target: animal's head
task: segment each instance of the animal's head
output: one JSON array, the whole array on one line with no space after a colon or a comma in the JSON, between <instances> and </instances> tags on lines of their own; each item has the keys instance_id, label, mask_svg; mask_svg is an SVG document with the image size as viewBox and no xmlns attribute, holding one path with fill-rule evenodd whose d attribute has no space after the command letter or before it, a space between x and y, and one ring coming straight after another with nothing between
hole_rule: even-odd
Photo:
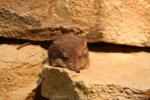
<instances>
[{"instance_id":1,"label":"animal's head","mask_svg":"<svg viewBox=\"0 0 150 100\"><path fill-rule=\"evenodd\" d=\"M54 66L63 67L65 67L69 69L73 70L77 72L81 72L78 70L85 68L88 62L89 62L89 58L88 58L89 56L88 51L87 44L86 40L73 34L68 34L64 35L59 38L53 42L49 49L48 53L49 59L49 63Z\"/></svg>"}]
</instances>

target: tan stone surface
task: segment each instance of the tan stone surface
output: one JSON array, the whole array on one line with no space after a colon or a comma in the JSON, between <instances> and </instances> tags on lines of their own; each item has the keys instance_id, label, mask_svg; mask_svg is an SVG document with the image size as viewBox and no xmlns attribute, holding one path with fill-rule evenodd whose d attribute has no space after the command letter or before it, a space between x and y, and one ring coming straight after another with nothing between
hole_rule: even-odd
<instances>
[{"instance_id":1,"label":"tan stone surface","mask_svg":"<svg viewBox=\"0 0 150 100\"><path fill-rule=\"evenodd\" d=\"M150 88L150 77L149 79L150 71L150 53L148 52L140 51L127 53L119 52L99 52L101 51L93 52L90 51L90 64L87 68L83 70L78 74L74 72L67 69L53 67L48 65L47 62L44 66L43 74L42 91L42 96L56 100L59 98L68 98L71 100L79 100L77 99L86 100L116 100L118 97L118 100L140 100L144 98L143 91L144 91Z\"/></svg>"},{"instance_id":2,"label":"tan stone surface","mask_svg":"<svg viewBox=\"0 0 150 100\"><path fill-rule=\"evenodd\" d=\"M44 49L37 45L29 45L18 50L16 48L20 45L14 44L0 44L0 100L24 100L28 94L29 93L35 88L38 84L39 74L41 71L42 62L46 59L47 55L47 53Z\"/></svg>"},{"instance_id":3,"label":"tan stone surface","mask_svg":"<svg viewBox=\"0 0 150 100\"><path fill-rule=\"evenodd\" d=\"M58 35L71 32L82 35L86 36L89 42L95 42L100 41L113 43L120 44L132 45L137 46L150 46L150 1L148 0L45 0L44 2L41 0L24 1L20 0L0 0L0 36L8 37L13 38L18 38L41 41L45 40L49 40L53 39Z\"/></svg>"},{"instance_id":4,"label":"tan stone surface","mask_svg":"<svg viewBox=\"0 0 150 100\"><path fill-rule=\"evenodd\" d=\"M42 75L44 78L42 85L42 95L49 98L50 95L52 99L53 98L66 98L65 93L69 94L69 98L72 100L75 98L79 99L83 98L91 100L105 100L109 98L114 99L119 98L119 100L141 100L144 96L144 91L150 88L150 82L149 78L150 72L149 62L150 58L149 54L150 50L149 48L137 48L122 46L122 47L114 45L105 45L97 44L96 46L92 44L93 45L89 45L90 53L90 65L84 70L82 70L80 74L74 72L66 69L58 68L53 67L53 68L46 64L45 67L50 67L50 69L44 68ZM0 44L0 100L23 100L37 85L38 76L41 71L41 67L44 60L47 59L47 51L38 45L28 45L18 50L16 48L21 44L15 44L9 43L5 45L4 42ZM56 95L51 95L51 93L56 93Z\"/></svg>"}]
</instances>

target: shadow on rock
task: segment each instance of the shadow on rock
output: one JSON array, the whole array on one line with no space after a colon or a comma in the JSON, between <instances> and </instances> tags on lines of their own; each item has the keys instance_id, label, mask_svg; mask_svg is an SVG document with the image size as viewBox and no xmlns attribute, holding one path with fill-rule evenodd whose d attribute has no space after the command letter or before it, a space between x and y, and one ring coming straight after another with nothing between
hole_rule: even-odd
<instances>
[{"instance_id":1,"label":"shadow on rock","mask_svg":"<svg viewBox=\"0 0 150 100\"><path fill-rule=\"evenodd\" d=\"M144 51L145 52L150 52L150 47L138 47L134 46L120 45L108 43L91 43L93 44L88 44L88 47L90 51L101 52L106 52L121 53L132 53Z\"/></svg>"},{"instance_id":2,"label":"shadow on rock","mask_svg":"<svg viewBox=\"0 0 150 100\"><path fill-rule=\"evenodd\" d=\"M42 75L43 79L42 83L41 92L42 96L46 97L51 100L80 100L79 97L79 96L75 90L75 88L74 84L68 75L69 74L63 71L61 71L57 69L49 68L51 69L44 69Z\"/></svg>"},{"instance_id":3,"label":"shadow on rock","mask_svg":"<svg viewBox=\"0 0 150 100\"><path fill-rule=\"evenodd\" d=\"M38 87L31 92L26 99L27 100L80 100L79 96L75 90L75 87L72 81L66 72L62 71L62 73L60 70L51 68L52 69L46 69L48 68L44 69L41 75L42 75L42 83L38 86L40 87Z\"/></svg>"},{"instance_id":4,"label":"shadow on rock","mask_svg":"<svg viewBox=\"0 0 150 100\"><path fill-rule=\"evenodd\" d=\"M3 44L16 45L22 45L28 43L30 45L39 45L45 49L49 49L48 48L52 42L53 41L37 41L27 40L21 39L9 38L1 37L0 35L0 45Z\"/></svg>"},{"instance_id":5,"label":"shadow on rock","mask_svg":"<svg viewBox=\"0 0 150 100\"><path fill-rule=\"evenodd\" d=\"M116 52L125 53L131 53L144 51L145 52L150 52L150 47L141 47L131 46L123 45L108 43L100 42L98 43L90 43L89 42L88 47L90 51L101 52L114 52L118 53ZM25 43L29 43L33 45L39 45L45 49L49 49L47 48L51 45L52 41L33 41L29 40L15 39L0 37L0 44L12 44L21 45Z\"/></svg>"},{"instance_id":6,"label":"shadow on rock","mask_svg":"<svg viewBox=\"0 0 150 100\"><path fill-rule=\"evenodd\" d=\"M41 96L41 85L39 86L30 93L28 95L25 100L50 100Z\"/></svg>"}]
</instances>

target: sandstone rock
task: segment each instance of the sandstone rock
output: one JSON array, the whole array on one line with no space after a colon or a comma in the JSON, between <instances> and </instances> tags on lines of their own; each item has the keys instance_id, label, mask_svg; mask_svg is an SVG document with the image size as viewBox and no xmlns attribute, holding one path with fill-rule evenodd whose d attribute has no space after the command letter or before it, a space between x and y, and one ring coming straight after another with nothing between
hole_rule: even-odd
<instances>
[{"instance_id":1,"label":"sandstone rock","mask_svg":"<svg viewBox=\"0 0 150 100\"><path fill-rule=\"evenodd\" d=\"M42 78L43 79L41 89L41 95L51 100L105 100L143 100L145 95L144 91L150 88L150 77L149 79L150 71L150 66L149 68L150 63L149 61L150 57L150 53L146 52L134 52L128 53L98 52L90 52L90 64L87 69L82 70L79 74L67 69L50 66L49 66L47 62L43 67Z\"/></svg>"},{"instance_id":2,"label":"sandstone rock","mask_svg":"<svg viewBox=\"0 0 150 100\"><path fill-rule=\"evenodd\" d=\"M46 50L45 50L39 46L33 45L29 45L18 50L16 48L20 45L14 44L0 44L0 100L24 100L28 94L29 93L38 85L39 74L41 71L42 62L46 59L47 55L47 54Z\"/></svg>"},{"instance_id":3,"label":"sandstone rock","mask_svg":"<svg viewBox=\"0 0 150 100\"><path fill-rule=\"evenodd\" d=\"M145 46L150 47L150 1L148 0L90 0L47 0L43 2L42 0L34 0L30 1L14 0L9 1L7 0L0 0L0 36L12 38L24 39L40 41L49 40L53 40L57 36L63 34L72 32L78 34L87 38L89 42L96 42L100 41L114 43L119 44L123 44L136 46L140 46L144 47Z\"/></svg>"}]
</instances>

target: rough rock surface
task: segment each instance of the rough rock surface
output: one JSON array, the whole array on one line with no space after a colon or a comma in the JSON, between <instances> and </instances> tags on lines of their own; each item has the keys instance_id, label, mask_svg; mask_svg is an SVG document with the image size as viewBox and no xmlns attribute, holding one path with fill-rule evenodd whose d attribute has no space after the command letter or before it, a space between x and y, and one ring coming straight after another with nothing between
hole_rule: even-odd
<instances>
[{"instance_id":1,"label":"rough rock surface","mask_svg":"<svg viewBox=\"0 0 150 100\"><path fill-rule=\"evenodd\" d=\"M90 52L90 64L87 69L82 70L79 74L67 69L54 67L50 66L46 63L43 70L42 77L43 79L41 89L41 95L51 100L66 100L64 99L71 100L142 100L145 98L144 91L150 88L150 77L149 79L150 71L150 66L149 68L150 62L149 63L150 58L150 54L149 52L139 51L132 51L127 53L119 52L114 52L110 50L110 52Z\"/></svg>"},{"instance_id":2,"label":"rough rock surface","mask_svg":"<svg viewBox=\"0 0 150 100\"><path fill-rule=\"evenodd\" d=\"M42 41L45 40L52 40L57 36L61 34L72 32L81 35L86 36L89 42L95 42L99 41L130 45L139 46L150 46L150 0L85 0L45 0L43 3L43 0L31 0L33 1L25 0L0 0L0 36L12 38L17 38Z\"/></svg>"},{"instance_id":3,"label":"rough rock surface","mask_svg":"<svg viewBox=\"0 0 150 100\"><path fill-rule=\"evenodd\" d=\"M47 51L37 45L29 45L18 50L16 48L20 45L14 44L0 44L0 100L24 100L28 94L29 92L30 94L31 90L35 88L38 84L39 73L41 72L42 64L42 63L47 57Z\"/></svg>"},{"instance_id":4,"label":"rough rock surface","mask_svg":"<svg viewBox=\"0 0 150 100\"><path fill-rule=\"evenodd\" d=\"M42 92L43 96L47 97L48 94L52 98L62 100L61 98L66 98L65 93L68 94L69 92L68 98L72 99L88 98L91 100L109 99L107 98L114 99L118 98L121 100L133 100L141 100L145 95L144 91L150 88L150 83L149 76L150 72L149 65L150 65L149 58L150 48L142 48L121 46L111 45L100 45L102 44L95 45L91 44L93 45L89 45L89 49L93 52L90 52L90 60L91 62L87 69L82 70L80 74L75 73L72 71L65 69L52 67L45 65L51 69L45 68L41 74L44 77L42 85ZM21 45L16 40L13 43L10 39L5 41L10 43L1 42L2 39L0 37L0 100L24 100L24 98L28 98L25 100L48 100L40 96L40 88L38 88L38 93L33 92L29 98L25 97L38 85L38 75L41 71L41 67L44 60L47 59L47 51L38 45L29 45L24 47L17 50L17 47ZM149 92L146 93L146 98L150 98ZM50 81L49 86L47 83Z\"/></svg>"}]
</instances>

